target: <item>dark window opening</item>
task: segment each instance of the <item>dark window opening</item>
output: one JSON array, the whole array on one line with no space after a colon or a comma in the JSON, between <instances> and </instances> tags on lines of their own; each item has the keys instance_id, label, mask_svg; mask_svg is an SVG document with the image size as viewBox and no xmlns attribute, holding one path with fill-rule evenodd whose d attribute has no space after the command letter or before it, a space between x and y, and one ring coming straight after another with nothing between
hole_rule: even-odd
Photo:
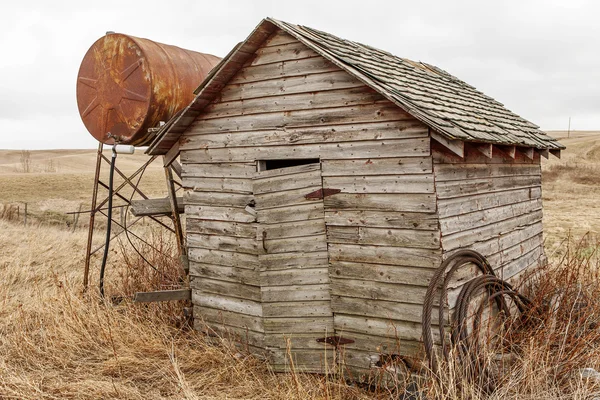
<instances>
[{"instance_id":1,"label":"dark window opening","mask_svg":"<svg viewBox=\"0 0 600 400\"><path fill-rule=\"evenodd\" d=\"M320 162L319 158L313 158L309 159L290 159L270 160L266 160L261 162L264 166L261 170L270 170L282 168L286 168L303 165L319 163Z\"/></svg>"}]
</instances>

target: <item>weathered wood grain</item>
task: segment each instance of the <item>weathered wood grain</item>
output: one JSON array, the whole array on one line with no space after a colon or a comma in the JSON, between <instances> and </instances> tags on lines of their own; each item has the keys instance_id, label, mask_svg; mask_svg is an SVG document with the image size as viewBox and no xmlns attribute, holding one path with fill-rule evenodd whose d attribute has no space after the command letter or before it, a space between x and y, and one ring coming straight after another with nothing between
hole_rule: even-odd
<instances>
[{"instance_id":1,"label":"weathered wood grain","mask_svg":"<svg viewBox=\"0 0 600 400\"><path fill-rule=\"evenodd\" d=\"M258 267L258 261L257 256L249 254L225 251L196 248L190 248L188 251L189 260L202 263L219 265L251 269Z\"/></svg>"},{"instance_id":2,"label":"weathered wood grain","mask_svg":"<svg viewBox=\"0 0 600 400\"><path fill-rule=\"evenodd\" d=\"M227 84L219 93L218 102L225 102L282 95L283 94L306 93L316 91L360 87L364 86L361 82L344 71L335 71L287 77L274 77L274 79L264 80L248 83Z\"/></svg>"},{"instance_id":3,"label":"weathered wood grain","mask_svg":"<svg viewBox=\"0 0 600 400\"><path fill-rule=\"evenodd\" d=\"M410 120L402 120L398 121L370 122L355 124L335 125L295 128L275 128L267 130L243 132L225 132L196 135L188 134L181 139L184 150L215 148L234 147L274 146L304 144L325 143L397 139L420 138L426 138L426 131L418 121Z\"/></svg>"},{"instance_id":4,"label":"weathered wood grain","mask_svg":"<svg viewBox=\"0 0 600 400\"><path fill-rule=\"evenodd\" d=\"M196 279L206 279L204 278L233 282L237 282L249 285L258 286L260 285L260 280L258 271L258 267L250 268L246 265L241 266L227 266L203 263L195 261L190 261L190 280L193 281Z\"/></svg>"},{"instance_id":5,"label":"weathered wood grain","mask_svg":"<svg viewBox=\"0 0 600 400\"><path fill-rule=\"evenodd\" d=\"M433 175L383 175L379 176L327 176L323 177L323 187L340 189L345 193L421 193L434 193L434 182Z\"/></svg>"},{"instance_id":6,"label":"weathered wood grain","mask_svg":"<svg viewBox=\"0 0 600 400\"><path fill-rule=\"evenodd\" d=\"M324 262L321 266L317 265L312 265L305 268L298 268L278 270L269 270L261 271L260 278L263 285L270 286L303 285L315 285L328 284L329 280L329 270L327 264Z\"/></svg>"},{"instance_id":7,"label":"weathered wood grain","mask_svg":"<svg viewBox=\"0 0 600 400\"><path fill-rule=\"evenodd\" d=\"M198 248L219 250L237 252L251 254L258 254L257 241L255 237L251 238L246 238L221 235L208 235L189 232L187 234L187 244L189 248Z\"/></svg>"},{"instance_id":8,"label":"weathered wood grain","mask_svg":"<svg viewBox=\"0 0 600 400\"><path fill-rule=\"evenodd\" d=\"M440 251L428 249L403 248L399 247L362 245L340 244L332 243L329 246L330 259L334 261L344 261L364 263L393 265L430 268L438 266L440 261Z\"/></svg>"},{"instance_id":9,"label":"weathered wood grain","mask_svg":"<svg viewBox=\"0 0 600 400\"><path fill-rule=\"evenodd\" d=\"M172 211L171 203L169 198L158 198L154 199L132 200L130 210L134 216L150 216L171 215ZM181 196L176 198L179 213L184 213L183 199Z\"/></svg>"},{"instance_id":10,"label":"weathered wood grain","mask_svg":"<svg viewBox=\"0 0 600 400\"><path fill-rule=\"evenodd\" d=\"M259 116L265 113L265 109L271 112L285 111L316 110L323 108L351 106L369 104L385 101L385 97L371 89L364 87L353 87L333 90L304 93L286 94L284 92L279 95L273 96L231 101L212 103L203 109L203 113L205 113L204 120L215 118L230 117L246 115L254 115Z\"/></svg>"},{"instance_id":11,"label":"weathered wood grain","mask_svg":"<svg viewBox=\"0 0 600 400\"><path fill-rule=\"evenodd\" d=\"M346 160L324 160L322 163L323 176L336 176L377 175L428 174L433 173L431 157L394 157L392 158L377 158Z\"/></svg>"},{"instance_id":12,"label":"weathered wood grain","mask_svg":"<svg viewBox=\"0 0 600 400\"><path fill-rule=\"evenodd\" d=\"M181 158L183 163L192 162L241 162L249 160L267 160L293 158L297 159L306 158L336 159L343 158L353 159L358 158L383 157L399 157L422 156L429 152L428 140L419 138L411 138L407 139L395 139L376 141L368 141L313 144L301 144L289 146L244 147L234 148L222 148L199 150L192 150L182 151Z\"/></svg>"},{"instance_id":13,"label":"weathered wood grain","mask_svg":"<svg viewBox=\"0 0 600 400\"><path fill-rule=\"evenodd\" d=\"M259 286L244 284L239 282L235 282L211 279L205 277L201 279L195 279L191 281L191 287L196 290L201 292L204 294L209 293L212 295L222 295L228 297L236 298L244 300L250 300L259 303L261 302L261 291Z\"/></svg>"},{"instance_id":14,"label":"weathered wood grain","mask_svg":"<svg viewBox=\"0 0 600 400\"><path fill-rule=\"evenodd\" d=\"M353 124L367 122L397 121L408 117L394 105L388 102L364 104L349 106L322 108L316 112L312 110L299 110L265 113L258 115L247 115L198 120L189 128L192 135L224 132L247 131L257 131L276 128L310 126L319 126L343 124Z\"/></svg>"},{"instance_id":15,"label":"weathered wood grain","mask_svg":"<svg viewBox=\"0 0 600 400\"><path fill-rule=\"evenodd\" d=\"M500 177L493 179L477 179L462 181L449 181L436 183L436 191L439 198L449 198L475 194L485 193L495 191L528 187L536 187L541 185L541 175L535 175L531 176L512 176Z\"/></svg>"},{"instance_id":16,"label":"weathered wood grain","mask_svg":"<svg viewBox=\"0 0 600 400\"><path fill-rule=\"evenodd\" d=\"M407 229L383 228L356 226L343 226L327 225L327 238L329 243L338 243L359 244L404 247L437 249L440 248L440 234L436 231L431 231Z\"/></svg>"},{"instance_id":17,"label":"weathered wood grain","mask_svg":"<svg viewBox=\"0 0 600 400\"><path fill-rule=\"evenodd\" d=\"M183 198L184 204L191 206L194 205L215 206L244 208L249 205L253 204L255 195L246 193L216 192L199 192L187 189L184 193ZM188 214L186 215L194 217L196 215Z\"/></svg>"},{"instance_id":18,"label":"weathered wood grain","mask_svg":"<svg viewBox=\"0 0 600 400\"><path fill-rule=\"evenodd\" d=\"M230 221L246 223L253 222L256 220L256 216L248 211L244 208L228 207L193 205L187 204L185 208L186 215L192 215L199 219Z\"/></svg>"},{"instance_id":19,"label":"weathered wood grain","mask_svg":"<svg viewBox=\"0 0 600 400\"><path fill-rule=\"evenodd\" d=\"M541 198L541 188L537 187L531 187L511 190L483 193L472 195L468 195L460 197L455 197L447 199L440 199L438 202L438 211L440 218L445 218L487 209L499 207L503 206Z\"/></svg>"},{"instance_id":20,"label":"weathered wood grain","mask_svg":"<svg viewBox=\"0 0 600 400\"><path fill-rule=\"evenodd\" d=\"M245 316L247 321L252 323L251 329L261 331L262 319L262 305L258 302L250 300L211 294L202 292L195 290L192 294L192 298L193 304L202 307L220 311L226 311L231 318L231 322L226 324L236 326L242 326L237 324L235 318L239 317L241 321ZM257 318L246 318L249 316ZM205 312L204 316L208 316Z\"/></svg>"},{"instance_id":21,"label":"weathered wood grain","mask_svg":"<svg viewBox=\"0 0 600 400\"><path fill-rule=\"evenodd\" d=\"M420 213L435 212L436 208L435 195L431 194L397 193L388 194L376 193L340 193L324 198L327 213L331 212L344 210L363 211L381 211L404 212L415 212Z\"/></svg>"},{"instance_id":22,"label":"weathered wood grain","mask_svg":"<svg viewBox=\"0 0 600 400\"><path fill-rule=\"evenodd\" d=\"M382 211L340 210L342 211L326 211L325 216L326 225L351 226L365 226L387 228L414 229L415 230L438 230L438 220L434 213L421 213Z\"/></svg>"},{"instance_id":23,"label":"weathered wood grain","mask_svg":"<svg viewBox=\"0 0 600 400\"><path fill-rule=\"evenodd\" d=\"M256 239L257 231L256 224L248 223L242 223L227 221L203 220L191 217L186 217L186 231L190 234L215 235L230 236L242 238L249 238Z\"/></svg>"},{"instance_id":24,"label":"weathered wood grain","mask_svg":"<svg viewBox=\"0 0 600 400\"><path fill-rule=\"evenodd\" d=\"M330 273L332 278L341 279L351 279L356 280L373 281L372 285L376 286L378 282L422 286L428 286L431 278L434 272L432 269L425 268L378 264L373 264L338 261L331 261L330 266Z\"/></svg>"},{"instance_id":25,"label":"weathered wood grain","mask_svg":"<svg viewBox=\"0 0 600 400\"><path fill-rule=\"evenodd\" d=\"M473 212L440 219L440 225L442 236L449 235L467 229L474 229L478 227L487 225L525 214L529 214L534 211L542 209L542 199L534 199L521 202Z\"/></svg>"}]
</instances>

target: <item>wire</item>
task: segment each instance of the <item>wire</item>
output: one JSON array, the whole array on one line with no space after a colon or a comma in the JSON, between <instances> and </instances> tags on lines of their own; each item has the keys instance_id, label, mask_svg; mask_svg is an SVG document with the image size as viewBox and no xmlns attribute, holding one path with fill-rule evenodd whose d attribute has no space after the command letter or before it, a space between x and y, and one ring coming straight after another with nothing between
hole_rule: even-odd
<instances>
[{"instance_id":1,"label":"wire","mask_svg":"<svg viewBox=\"0 0 600 400\"><path fill-rule=\"evenodd\" d=\"M422 322L422 332L425 351L431 369L439 378L440 374L438 360L435 350L432 328L432 313L437 290L439 291L438 318L439 339L442 356L446 361L450 361L450 347L446 345L446 333L445 305L448 286L454 274L460 266L470 263L474 264L482 273L465 284L458 295L452 320L451 341L451 347L457 350L456 354L459 364L469 372L465 375L479 386L485 393L491 393L495 388L494 381L484 359L482 359L478 339L484 303L482 303L473 317L472 332L468 330L469 313L469 306L482 289L488 294L487 301L495 303L505 322L510 316L510 309L505 300L509 300L514 304L521 315L532 315L533 306L530 300L516 291L509 283L495 276L493 269L485 257L475 251L466 249L458 251L447 258L436 271L428 287L423 307Z\"/></svg>"},{"instance_id":2,"label":"wire","mask_svg":"<svg viewBox=\"0 0 600 400\"><path fill-rule=\"evenodd\" d=\"M117 155L116 148L116 140L112 148L112 154L110 166L108 190L108 201L106 238L102 262L100 271L99 288L100 294L103 299L104 297L104 278L108 256L110 241L111 237L112 215L113 191L113 187L114 173Z\"/></svg>"}]
</instances>

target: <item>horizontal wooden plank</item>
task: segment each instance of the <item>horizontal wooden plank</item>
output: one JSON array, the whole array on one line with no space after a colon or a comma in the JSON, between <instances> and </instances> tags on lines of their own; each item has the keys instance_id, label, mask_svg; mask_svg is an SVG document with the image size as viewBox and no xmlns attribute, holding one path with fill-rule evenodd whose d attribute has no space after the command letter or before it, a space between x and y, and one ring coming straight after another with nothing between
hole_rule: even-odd
<instances>
[{"instance_id":1,"label":"horizontal wooden plank","mask_svg":"<svg viewBox=\"0 0 600 400\"><path fill-rule=\"evenodd\" d=\"M472 229L462 231L442 237L442 244L444 251L448 251L462 247L468 247L473 245L474 243L487 241L493 238L497 238L512 231L521 227L530 225L542 219L542 210L536 210L531 213L522 215L502 221L498 221L491 224Z\"/></svg>"},{"instance_id":2,"label":"horizontal wooden plank","mask_svg":"<svg viewBox=\"0 0 600 400\"><path fill-rule=\"evenodd\" d=\"M382 95L368 87L362 86L304 93L287 94L284 90L280 95L212 103L203 109L202 120L217 118L248 115L254 115L258 117L266 112L292 111L307 110L317 110L323 108L370 104L386 100ZM276 74L280 71L272 71Z\"/></svg>"},{"instance_id":3,"label":"horizontal wooden plank","mask_svg":"<svg viewBox=\"0 0 600 400\"><path fill-rule=\"evenodd\" d=\"M360 104L352 106L321 108L317 110L301 110L265 113L258 115L246 115L209 119L197 119L189 129L190 134L195 135L210 133L245 131L257 131L276 128L311 126L321 126L343 124L353 124L367 122L397 121L406 115L398 111L398 107L388 102L369 104Z\"/></svg>"},{"instance_id":4,"label":"horizontal wooden plank","mask_svg":"<svg viewBox=\"0 0 600 400\"><path fill-rule=\"evenodd\" d=\"M325 335L326 332L333 332L333 318L329 317L307 317L303 318L299 317L285 318L272 318L265 318L264 325L265 333L289 334L300 333L316 333Z\"/></svg>"},{"instance_id":5,"label":"horizontal wooden plank","mask_svg":"<svg viewBox=\"0 0 600 400\"><path fill-rule=\"evenodd\" d=\"M425 268L378 264L359 263L339 261L332 261L330 265L330 272L331 276L337 279L347 279L362 280L376 282L422 286L428 286L435 270Z\"/></svg>"},{"instance_id":6,"label":"horizontal wooden plank","mask_svg":"<svg viewBox=\"0 0 600 400\"><path fill-rule=\"evenodd\" d=\"M352 297L370 301L379 300L391 301L395 302L422 305L423 304L427 287L408 284L389 283L368 281L360 279L340 279L332 277L331 282L331 292L332 296ZM401 319L399 318L390 318L393 319Z\"/></svg>"},{"instance_id":7,"label":"horizontal wooden plank","mask_svg":"<svg viewBox=\"0 0 600 400\"><path fill-rule=\"evenodd\" d=\"M132 200L130 209L133 215L137 217L146 216L151 216L172 215L172 209L169 198L158 198L154 199ZM183 199L182 197L177 197L176 200L179 213L184 213Z\"/></svg>"},{"instance_id":8,"label":"horizontal wooden plank","mask_svg":"<svg viewBox=\"0 0 600 400\"><path fill-rule=\"evenodd\" d=\"M289 43L298 42L295 38L286 32L278 28L275 32L273 32L266 41L265 40L261 46L262 47L275 46Z\"/></svg>"},{"instance_id":9,"label":"horizontal wooden plank","mask_svg":"<svg viewBox=\"0 0 600 400\"><path fill-rule=\"evenodd\" d=\"M191 286L194 290L202 293L203 295L207 293L224 296L254 301L260 303L261 301L261 292L260 287L237 282L233 282L211 279L204 277L201 279L193 279L191 282Z\"/></svg>"},{"instance_id":10,"label":"horizontal wooden plank","mask_svg":"<svg viewBox=\"0 0 600 400\"><path fill-rule=\"evenodd\" d=\"M279 207L280 208L272 208L265 210L259 210L257 216L259 223L273 224L276 223L285 222L302 221L314 219L322 219L324 216L324 206L322 202L311 202L313 203Z\"/></svg>"},{"instance_id":11,"label":"horizontal wooden plank","mask_svg":"<svg viewBox=\"0 0 600 400\"><path fill-rule=\"evenodd\" d=\"M407 119L397 121L369 122L354 124L335 125L295 128L278 128L267 130L243 132L224 132L209 134L194 135L190 131L181 139L182 143L181 147L186 150L216 148L296 145L303 144L348 142L416 138L427 138L427 130L419 121Z\"/></svg>"},{"instance_id":12,"label":"horizontal wooden plank","mask_svg":"<svg viewBox=\"0 0 600 400\"><path fill-rule=\"evenodd\" d=\"M353 336L350 334L354 332L381 337L385 337L396 338L400 340L410 340L417 341L421 339L421 324L414 322L392 320L388 319L370 318L362 316L358 316L339 314L334 314L334 320L336 331L343 331L349 337ZM435 337L439 336L439 333L434 332Z\"/></svg>"},{"instance_id":13,"label":"horizontal wooden plank","mask_svg":"<svg viewBox=\"0 0 600 400\"><path fill-rule=\"evenodd\" d=\"M515 246L519 245L530 238L535 237L542 234L543 230L542 220L538 220L533 222L529 225L522 226L515 228L509 232L505 233L498 237L493 237L489 240L473 243L472 248L478 251L485 256L493 255Z\"/></svg>"},{"instance_id":14,"label":"horizontal wooden plank","mask_svg":"<svg viewBox=\"0 0 600 400\"><path fill-rule=\"evenodd\" d=\"M492 179L478 179L459 181L436 182L436 191L440 199L485 193L503 190L527 187L536 187L541 185L541 176L510 176L506 177L499 177Z\"/></svg>"},{"instance_id":15,"label":"horizontal wooden plank","mask_svg":"<svg viewBox=\"0 0 600 400\"><path fill-rule=\"evenodd\" d=\"M331 303L328 299L324 301L312 301L300 302L296 301L292 302L285 302L263 303L263 314L265 318L270 317L274 317L278 318L283 317L332 317Z\"/></svg>"},{"instance_id":16,"label":"horizontal wooden plank","mask_svg":"<svg viewBox=\"0 0 600 400\"><path fill-rule=\"evenodd\" d=\"M262 250L268 254L285 253L319 252L318 251L327 252L327 244L328 242L325 234L319 235L301 237L268 239L270 237L267 233L266 239L262 243ZM268 230L263 231L268 233Z\"/></svg>"},{"instance_id":17,"label":"horizontal wooden plank","mask_svg":"<svg viewBox=\"0 0 600 400\"><path fill-rule=\"evenodd\" d=\"M323 235L326 233L325 224L323 219L315 219L311 220L287 222L283 222L275 224L258 224L256 236L261 241L263 237L263 231L267 232L266 233L265 239L272 238L282 239L318 235Z\"/></svg>"},{"instance_id":18,"label":"horizontal wooden plank","mask_svg":"<svg viewBox=\"0 0 600 400\"><path fill-rule=\"evenodd\" d=\"M324 201L328 212L339 211L337 210L376 211L424 212L435 212L436 208L436 202L435 195L423 193L339 193L334 195L326 197Z\"/></svg>"},{"instance_id":19,"label":"horizontal wooden plank","mask_svg":"<svg viewBox=\"0 0 600 400\"><path fill-rule=\"evenodd\" d=\"M307 195L323 188L320 179L317 185L288 190L269 193L263 193L256 196L256 210L264 210L269 208L280 207L284 205L290 206L304 204L312 204L321 201L320 199L310 198L306 198Z\"/></svg>"},{"instance_id":20,"label":"horizontal wooden plank","mask_svg":"<svg viewBox=\"0 0 600 400\"><path fill-rule=\"evenodd\" d=\"M190 232L187 232L187 244L188 248L198 248L220 250L252 254L259 254L256 237L250 238L243 238L231 236L213 235L207 235Z\"/></svg>"},{"instance_id":21,"label":"horizontal wooden plank","mask_svg":"<svg viewBox=\"0 0 600 400\"><path fill-rule=\"evenodd\" d=\"M305 253L294 253L292 258L290 253L270 254L260 255L260 267L261 271L266 271L264 270L272 271L292 269L303 268L317 268L328 264L328 257L326 253L322 252Z\"/></svg>"},{"instance_id":22,"label":"horizontal wooden plank","mask_svg":"<svg viewBox=\"0 0 600 400\"><path fill-rule=\"evenodd\" d=\"M509 280L513 279L520 274L528 275L525 271L538 267L542 261L544 254L543 246L536 247L528 253L524 254L519 258L503 265L501 269L496 273L503 278L501 279Z\"/></svg>"},{"instance_id":23,"label":"horizontal wooden plank","mask_svg":"<svg viewBox=\"0 0 600 400\"><path fill-rule=\"evenodd\" d=\"M420 156L429 153L428 140L419 138L373 141L347 142L316 144L301 144L289 146L246 147L192 150L188 150L181 153L182 162L194 161L192 162L223 162L228 161L235 162L253 160L259 160L311 158L332 159L347 158L352 159L357 158L407 156Z\"/></svg>"},{"instance_id":24,"label":"horizontal wooden plank","mask_svg":"<svg viewBox=\"0 0 600 400\"><path fill-rule=\"evenodd\" d=\"M523 164L436 164L434 169L435 173L436 181L446 181L471 179L492 178L508 176L541 175L541 170L539 165Z\"/></svg>"},{"instance_id":25,"label":"horizontal wooden plank","mask_svg":"<svg viewBox=\"0 0 600 400\"><path fill-rule=\"evenodd\" d=\"M538 187L532 187L530 188L525 188L472 195L468 195L460 197L455 197L447 199L440 199L438 202L438 211L440 218L444 218L483 210L521 202L541 198L541 189Z\"/></svg>"},{"instance_id":26,"label":"horizontal wooden plank","mask_svg":"<svg viewBox=\"0 0 600 400\"><path fill-rule=\"evenodd\" d=\"M222 178L253 178L257 170L256 162L236 163L198 163L188 162L182 165L182 175L186 177Z\"/></svg>"},{"instance_id":27,"label":"horizontal wooden plank","mask_svg":"<svg viewBox=\"0 0 600 400\"><path fill-rule=\"evenodd\" d=\"M266 286L304 285L314 285L329 284L329 270L327 264L324 262L322 266L315 266L311 265L306 268L293 268L281 270L271 270L261 271L260 275L261 285Z\"/></svg>"},{"instance_id":28,"label":"horizontal wooden plank","mask_svg":"<svg viewBox=\"0 0 600 400\"><path fill-rule=\"evenodd\" d=\"M432 231L408 229L380 228L368 227L341 226L327 225L327 239L329 243L367 244L376 245L436 249L440 248L440 234L436 231Z\"/></svg>"},{"instance_id":29,"label":"horizontal wooden plank","mask_svg":"<svg viewBox=\"0 0 600 400\"><path fill-rule=\"evenodd\" d=\"M336 367L335 362L336 358L333 349L325 349L321 348L315 349L294 348L289 352L285 347L280 349L272 349L270 353L269 362L273 367L274 371L278 372L313 373L327 373L333 371ZM294 366L292 371L291 366L292 362ZM293 341L294 334L291 338ZM285 339L281 342L285 343Z\"/></svg>"},{"instance_id":30,"label":"horizontal wooden plank","mask_svg":"<svg viewBox=\"0 0 600 400\"><path fill-rule=\"evenodd\" d=\"M278 128L287 128L309 126L324 126L342 124L353 124L367 122L397 121L409 117L395 105L388 101L382 102L349 106L322 108L315 110L297 110L281 112L271 112L258 115L246 115L207 119L197 119L190 127L188 132L192 135L241 131L257 131Z\"/></svg>"},{"instance_id":31,"label":"horizontal wooden plank","mask_svg":"<svg viewBox=\"0 0 600 400\"><path fill-rule=\"evenodd\" d=\"M184 193L184 204L189 205L221 206L228 207L234 207L245 208L246 206L254 204L254 198L253 194L243 193L212 192L198 192L191 190L186 190Z\"/></svg>"},{"instance_id":32,"label":"horizontal wooden plank","mask_svg":"<svg viewBox=\"0 0 600 400\"><path fill-rule=\"evenodd\" d=\"M314 285L308 285L293 285L271 286L262 286L261 289L262 299L263 303L272 302L290 302L321 301L330 300L330 289L328 284Z\"/></svg>"},{"instance_id":33,"label":"horizontal wooden plank","mask_svg":"<svg viewBox=\"0 0 600 400\"><path fill-rule=\"evenodd\" d=\"M184 289L168 290L155 291L151 292L137 292L134 297L134 302L159 302L168 301L191 300L191 291L188 287Z\"/></svg>"},{"instance_id":34,"label":"horizontal wooden plank","mask_svg":"<svg viewBox=\"0 0 600 400\"><path fill-rule=\"evenodd\" d=\"M321 187L321 170L313 170L311 171L297 173L290 175L277 176L265 178L258 177L252 181L253 185L253 190L257 198L257 203L260 202L260 194L279 192L287 190L292 190L302 188Z\"/></svg>"},{"instance_id":35,"label":"horizontal wooden plank","mask_svg":"<svg viewBox=\"0 0 600 400\"><path fill-rule=\"evenodd\" d=\"M440 262L440 251L436 250L381 246L338 244L334 243L329 245L330 260L335 261L344 261L375 264L398 265L405 266L430 268L438 266Z\"/></svg>"},{"instance_id":36,"label":"horizontal wooden plank","mask_svg":"<svg viewBox=\"0 0 600 400\"><path fill-rule=\"evenodd\" d=\"M209 278L210 279L233 282L237 282L245 284L259 286L260 282L258 267L252 268L233 266L227 266L203 263L195 261L190 261L190 280Z\"/></svg>"},{"instance_id":37,"label":"horizontal wooden plank","mask_svg":"<svg viewBox=\"0 0 600 400\"><path fill-rule=\"evenodd\" d=\"M188 205L185 206L186 215L194 216L199 219L229 221L247 223L256 221L256 216L248 211L244 208L226 207L195 205Z\"/></svg>"},{"instance_id":38,"label":"horizontal wooden plank","mask_svg":"<svg viewBox=\"0 0 600 400\"><path fill-rule=\"evenodd\" d=\"M227 221L203 220L198 219L190 215L186 216L186 232L189 234L216 235L225 236L230 236L242 238L249 238L256 239L257 235L257 225L253 223L242 223Z\"/></svg>"},{"instance_id":39,"label":"horizontal wooden plank","mask_svg":"<svg viewBox=\"0 0 600 400\"><path fill-rule=\"evenodd\" d=\"M262 305L258 302L250 300L206 293L198 290L192 290L192 300L193 304L204 308L209 308L213 310L226 311L236 315L230 315L232 320L226 324L234 326L243 326L235 323L235 316L237 315L241 318L245 316L259 317L248 319L253 321L254 326L250 328L257 331L260 331L262 323ZM219 322L213 319L212 322ZM202 317L206 317L206 315L201 315Z\"/></svg>"},{"instance_id":40,"label":"horizontal wooden plank","mask_svg":"<svg viewBox=\"0 0 600 400\"><path fill-rule=\"evenodd\" d=\"M336 71L340 71L341 69L322 57L318 56L316 57L311 57L295 60L285 60L270 64L254 65L248 65L241 68L238 72L229 82L229 84L246 84L259 81L269 80L277 78L289 77L328 72Z\"/></svg>"},{"instance_id":41,"label":"horizontal wooden plank","mask_svg":"<svg viewBox=\"0 0 600 400\"><path fill-rule=\"evenodd\" d=\"M358 316L375 317L390 320L400 320L414 322L421 322L423 305L420 303L416 304L404 303L396 301L389 301L351 297L336 295L332 295L331 307L336 314L342 314ZM437 315L437 310L435 310L433 315Z\"/></svg>"},{"instance_id":42,"label":"horizontal wooden plank","mask_svg":"<svg viewBox=\"0 0 600 400\"><path fill-rule=\"evenodd\" d=\"M424 157L404 157L382 158L357 159L349 160L324 160L322 163L322 171L323 176L374 175L393 175L433 173L432 162L432 157Z\"/></svg>"},{"instance_id":43,"label":"horizontal wooden plank","mask_svg":"<svg viewBox=\"0 0 600 400\"><path fill-rule=\"evenodd\" d=\"M197 177L183 176L182 183L183 187L187 189L192 189L196 192L227 192L247 194L252 194L252 179L246 178L218 178L212 177L208 178L202 177Z\"/></svg>"},{"instance_id":44,"label":"horizontal wooden plank","mask_svg":"<svg viewBox=\"0 0 600 400\"><path fill-rule=\"evenodd\" d=\"M328 353L335 349L331 345L317 341L317 339L325 337L322 333L319 332L315 333L306 333L284 334L267 334L264 341L266 348L285 349L289 346L292 351L303 349L301 350L310 349L319 350L324 353Z\"/></svg>"},{"instance_id":45,"label":"horizontal wooden plank","mask_svg":"<svg viewBox=\"0 0 600 400\"><path fill-rule=\"evenodd\" d=\"M245 83L246 82L234 83L226 85L218 94L217 102L226 102L251 99L254 98L263 98L285 94L305 93L338 89L364 87L363 83L344 71L331 71L288 77L276 75L277 65L274 65L274 75L272 79L258 81Z\"/></svg>"},{"instance_id":46,"label":"horizontal wooden plank","mask_svg":"<svg viewBox=\"0 0 600 400\"><path fill-rule=\"evenodd\" d=\"M367 211L344 210L340 211L325 211L325 220L327 225L350 226L366 226L388 228L395 228L429 230L438 230L438 221L435 214L429 213L396 212L392 211Z\"/></svg>"},{"instance_id":47,"label":"horizontal wooden plank","mask_svg":"<svg viewBox=\"0 0 600 400\"><path fill-rule=\"evenodd\" d=\"M334 188L339 189L345 193L434 193L434 180L432 175L420 174L422 175L394 175L372 176L331 176L323 177L323 186L329 188Z\"/></svg>"},{"instance_id":48,"label":"horizontal wooden plank","mask_svg":"<svg viewBox=\"0 0 600 400\"><path fill-rule=\"evenodd\" d=\"M274 45L266 47L262 46L256 50L257 57L253 59L251 65L257 65L278 62L278 61L304 58L309 57L316 57L318 54L299 41L288 43L278 45Z\"/></svg>"},{"instance_id":49,"label":"horizontal wooden plank","mask_svg":"<svg viewBox=\"0 0 600 400\"><path fill-rule=\"evenodd\" d=\"M205 306L194 301L194 316L195 320L201 321L213 329L217 329L221 327L226 328L230 327L239 328L253 332L260 333L264 332L263 322L262 317L249 314L236 312L208 307ZM209 304L213 304L210 300Z\"/></svg>"},{"instance_id":50,"label":"horizontal wooden plank","mask_svg":"<svg viewBox=\"0 0 600 400\"><path fill-rule=\"evenodd\" d=\"M449 235L460 231L473 229L482 226L488 225L497 221L501 221L521 215L531 213L534 211L542 209L542 199L535 199L488 209L473 212L440 219L440 227L442 236Z\"/></svg>"},{"instance_id":51,"label":"horizontal wooden plank","mask_svg":"<svg viewBox=\"0 0 600 400\"><path fill-rule=\"evenodd\" d=\"M188 256L191 261L195 261L201 263L235 267L253 269L258 267L258 257L254 255L242 253L226 251L204 249L198 248L190 248L188 251Z\"/></svg>"}]
</instances>

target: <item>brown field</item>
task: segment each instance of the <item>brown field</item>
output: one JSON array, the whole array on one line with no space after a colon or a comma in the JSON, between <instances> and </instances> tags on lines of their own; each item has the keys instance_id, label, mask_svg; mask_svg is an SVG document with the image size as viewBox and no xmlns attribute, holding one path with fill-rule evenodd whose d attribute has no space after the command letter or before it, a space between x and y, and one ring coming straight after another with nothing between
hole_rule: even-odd
<instances>
[{"instance_id":1,"label":"brown field","mask_svg":"<svg viewBox=\"0 0 600 400\"><path fill-rule=\"evenodd\" d=\"M22 151L0 151L0 369L0 399L91 399L108 398L131 399L258 399L324 399L397 398L386 389L363 388L334 377L294 374L272 374L262 361L242 353L226 342L209 343L205 337L186 328L180 317L180 306L170 305L139 306L128 302L104 303L92 294L82 295L81 288L86 233L84 216L73 233L70 226L74 217L66 212L89 208L95 159L95 150L64 150L30 151L29 166L24 166ZM565 252L567 235L578 239L588 232L597 237L600 227L600 132L571 132L571 138L564 138L567 132L553 132L568 148L560 160L553 157L543 163L543 189L546 250L556 259ZM504 386L493 398L556 398L583 399L598 394L597 387L575 377L566 384L556 382L539 369L552 362L547 353L537 353L532 349L512 383ZM123 241L112 246L107 273L107 292L125 295L166 284L148 269L137 256L133 256L128 244ZM158 161L146 171L142 189L153 196L165 195L164 175ZM468 388L461 392L446 386L428 385L429 398L480 398ZM133 156L119 155L118 166L127 172L133 172L147 157L140 154ZM149 225L142 225L141 229L168 253L173 251L171 242ZM169 258L161 258L144 248L144 254L155 261L169 264ZM28 205L28 225L23 224L23 203ZM588 359L586 366L598 367L600 359ZM94 293L98 275L97 265L92 271ZM175 282L179 279L176 270L166 281ZM103 241L100 233L95 243Z\"/></svg>"}]
</instances>

